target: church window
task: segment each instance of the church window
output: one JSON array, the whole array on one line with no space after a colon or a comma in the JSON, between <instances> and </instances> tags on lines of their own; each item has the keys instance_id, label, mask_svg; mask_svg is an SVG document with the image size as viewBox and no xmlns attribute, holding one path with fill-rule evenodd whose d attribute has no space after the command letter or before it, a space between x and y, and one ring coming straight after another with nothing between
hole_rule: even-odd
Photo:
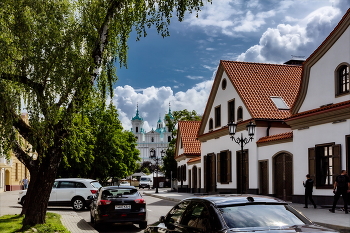
<instances>
[{"instance_id":1,"label":"church window","mask_svg":"<svg viewBox=\"0 0 350 233\"><path fill-rule=\"evenodd\" d=\"M136 133L140 132L138 131L138 127L136 127Z\"/></svg>"},{"instance_id":2,"label":"church window","mask_svg":"<svg viewBox=\"0 0 350 233\"><path fill-rule=\"evenodd\" d=\"M151 140L151 142L154 142L154 137L152 137Z\"/></svg>"},{"instance_id":3,"label":"church window","mask_svg":"<svg viewBox=\"0 0 350 233\"><path fill-rule=\"evenodd\" d=\"M168 142L171 142L171 136L168 136Z\"/></svg>"}]
</instances>

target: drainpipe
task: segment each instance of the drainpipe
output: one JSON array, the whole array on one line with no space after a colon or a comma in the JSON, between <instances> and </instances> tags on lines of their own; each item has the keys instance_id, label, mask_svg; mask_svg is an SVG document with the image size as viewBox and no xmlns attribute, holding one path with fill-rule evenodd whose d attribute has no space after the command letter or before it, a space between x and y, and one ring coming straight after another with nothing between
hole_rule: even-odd
<instances>
[{"instance_id":1,"label":"drainpipe","mask_svg":"<svg viewBox=\"0 0 350 233\"><path fill-rule=\"evenodd\" d=\"M268 122L268 126L266 130L266 136L269 136L271 126L271 122Z\"/></svg>"}]
</instances>

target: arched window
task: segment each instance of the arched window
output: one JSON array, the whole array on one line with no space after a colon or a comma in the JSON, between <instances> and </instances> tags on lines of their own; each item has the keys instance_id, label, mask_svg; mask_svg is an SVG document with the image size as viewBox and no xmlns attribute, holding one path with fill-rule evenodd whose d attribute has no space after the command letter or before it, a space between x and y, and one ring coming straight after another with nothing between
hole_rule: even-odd
<instances>
[{"instance_id":1,"label":"arched window","mask_svg":"<svg viewBox=\"0 0 350 233\"><path fill-rule=\"evenodd\" d=\"M337 88L336 93L338 95L349 93L350 89L350 83L349 66L347 65L342 65L337 69L336 74L336 84Z\"/></svg>"},{"instance_id":2,"label":"arched window","mask_svg":"<svg viewBox=\"0 0 350 233\"><path fill-rule=\"evenodd\" d=\"M151 140L151 142L154 142L154 137L152 137Z\"/></svg>"},{"instance_id":3,"label":"arched window","mask_svg":"<svg viewBox=\"0 0 350 233\"><path fill-rule=\"evenodd\" d=\"M168 142L171 142L171 136L168 136Z\"/></svg>"},{"instance_id":4,"label":"arched window","mask_svg":"<svg viewBox=\"0 0 350 233\"><path fill-rule=\"evenodd\" d=\"M136 133L140 132L138 131L138 127L136 127Z\"/></svg>"},{"instance_id":5,"label":"arched window","mask_svg":"<svg viewBox=\"0 0 350 233\"><path fill-rule=\"evenodd\" d=\"M209 130L212 130L213 128L213 121L212 117L209 121Z\"/></svg>"},{"instance_id":6,"label":"arched window","mask_svg":"<svg viewBox=\"0 0 350 233\"><path fill-rule=\"evenodd\" d=\"M238 106L237 113L237 121L239 121L243 120L243 110L241 106L239 108Z\"/></svg>"}]
</instances>

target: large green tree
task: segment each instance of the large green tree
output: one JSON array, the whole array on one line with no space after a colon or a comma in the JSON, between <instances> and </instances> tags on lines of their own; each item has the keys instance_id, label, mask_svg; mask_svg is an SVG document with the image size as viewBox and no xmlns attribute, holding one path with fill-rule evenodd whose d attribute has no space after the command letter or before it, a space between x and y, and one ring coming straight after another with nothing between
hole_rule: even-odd
<instances>
[{"instance_id":1,"label":"large green tree","mask_svg":"<svg viewBox=\"0 0 350 233\"><path fill-rule=\"evenodd\" d=\"M65 145L64 156L59 168L57 175L61 177L84 177L98 179L103 182L111 178L124 177L132 174L135 170L137 166L137 161L140 160L139 152L136 148L136 139L131 132L124 131L118 117L117 109L112 105L106 106L102 101L95 101L79 113L75 115L73 125Z\"/></svg>"},{"instance_id":2,"label":"large green tree","mask_svg":"<svg viewBox=\"0 0 350 233\"><path fill-rule=\"evenodd\" d=\"M179 121L199 121L201 120L201 116L197 114L196 110L189 111L186 109L178 111L174 111L172 115L174 117L172 118L171 119L169 115L166 115L167 126L170 132L172 132L172 139L166 151L166 155L163 159L163 165L162 169L165 173L166 178L177 178L177 163L174 156L175 156L176 142L177 131L177 126Z\"/></svg>"},{"instance_id":3,"label":"large green tree","mask_svg":"<svg viewBox=\"0 0 350 233\"><path fill-rule=\"evenodd\" d=\"M26 201L22 210L25 215L23 224L31 226L40 223L44 223L49 196L60 163L63 157L65 144L76 112L83 108L86 100L96 90L103 94L112 93L112 85L116 80L113 64L117 60L122 66L126 65L129 33L134 29L139 38L146 35L146 29L154 25L159 33L163 36L169 36L168 26L173 15L177 16L178 20L182 21L186 12L198 12L204 0L15 0L1 0L0 5L0 126L1 147L5 152L11 149L16 156L29 170L31 178ZM25 122L21 116L21 112L24 108L30 118ZM21 139L25 140L32 146L24 147Z\"/></svg>"}]
</instances>

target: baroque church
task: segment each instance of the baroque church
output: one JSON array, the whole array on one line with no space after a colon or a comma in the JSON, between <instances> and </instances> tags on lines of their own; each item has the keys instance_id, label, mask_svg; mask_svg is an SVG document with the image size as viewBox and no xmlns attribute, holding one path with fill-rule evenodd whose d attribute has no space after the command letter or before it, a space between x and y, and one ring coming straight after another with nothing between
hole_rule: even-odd
<instances>
[{"instance_id":1,"label":"baroque church","mask_svg":"<svg viewBox=\"0 0 350 233\"><path fill-rule=\"evenodd\" d=\"M165 152L171 140L171 133L167 127L167 123L166 116L169 116L170 119L174 119L173 118L169 104L168 113L166 113L163 120L159 116L156 129L152 129L147 133L143 127L144 119L140 116L139 111L137 105L136 115L131 119L132 125L131 131L137 139L137 148L140 152L140 156L141 160L140 163L143 163L147 161L154 162L150 157L152 149L154 152L155 150L155 154L159 159L162 155L165 156Z\"/></svg>"}]
</instances>

